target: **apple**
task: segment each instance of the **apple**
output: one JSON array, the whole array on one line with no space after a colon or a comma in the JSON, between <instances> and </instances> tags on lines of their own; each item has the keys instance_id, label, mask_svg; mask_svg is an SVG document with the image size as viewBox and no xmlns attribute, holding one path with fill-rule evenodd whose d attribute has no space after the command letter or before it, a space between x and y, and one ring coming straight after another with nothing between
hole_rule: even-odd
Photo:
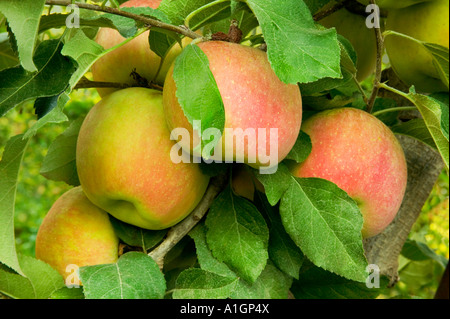
<instances>
[{"instance_id":1,"label":"apple","mask_svg":"<svg viewBox=\"0 0 450 319\"><path fill-rule=\"evenodd\" d=\"M403 150L397 139L389 128L375 117L364 111L351 108L340 108L324 111L316 114L304 121L302 128L310 137L312 142L312 151L304 163L291 165L291 171L294 176L303 178L312 177L329 180L345 191L358 204L364 219L362 234L365 238L375 236L384 230L397 214L403 199L407 182L407 166Z\"/></svg>"},{"instance_id":2,"label":"apple","mask_svg":"<svg viewBox=\"0 0 450 319\"><path fill-rule=\"evenodd\" d=\"M231 181L231 185L233 190L236 195L246 198L253 202L254 198L255 187L252 174L247 170L245 166L239 165L233 168Z\"/></svg>"},{"instance_id":3,"label":"apple","mask_svg":"<svg viewBox=\"0 0 450 319\"><path fill-rule=\"evenodd\" d=\"M433 59L431 53L421 45L412 40L393 35L388 35L385 40L386 49L393 69L399 78L408 85L414 85L417 91L428 93L433 93L441 91L449 91L440 79L439 75L433 63ZM437 44L449 48L449 0L434 0L434 1L422 3L402 9L390 11L386 21L386 30L391 30L402 33L421 41Z\"/></svg>"},{"instance_id":4,"label":"apple","mask_svg":"<svg viewBox=\"0 0 450 319\"><path fill-rule=\"evenodd\" d=\"M149 35L149 31L144 33L122 46L107 54L95 62L91 69L93 80L103 82L113 82L129 84L136 83L131 74L135 70L138 74L149 82L154 82L157 84L162 85L168 70L170 66L176 57L182 50L178 42L173 46L167 54L160 68L161 58L150 49L148 39ZM96 42L101 45L104 49L109 49L125 40L117 30L109 28L101 28L96 37ZM147 6L156 9L162 0L131 0L122 4L121 7L138 7ZM98 93L102 97L117 90L116 88L97 88ZM192 39L184 38L182 42L183 46L189 43Z\"/></svg>"},{"instance_id":5,"label":"apple","mask_svg":"<svg viewBox=\"0 0 450 319\"><path fill-rule=\"evenodd\" d=\"M337 32L348 40L353 47L357 55L357 72L356 77L359 82L363 81L375 71L377 58L376 55L377 51L376 36L374 30L366 27L366 19L364 16L353 13L344 8L343 8L319 21L320 24L328 28L335 27Z\"/></svg>"},{"instance_id":6,"label":"apple","mask_svg":"<svg viewBox=\"0 0 450 319\"><path fill-rule=\"evenodd\" d=\"M433 0L380 0L376 1L377 5L382 9L390 10L391 9L398 9L403 8L420 3L430 1L435 1ZM366 6L370 4L370 0L358 0L360 3L366 5Z\"/></svg>"},{"instance_id":7,"label":"apple","mask_svg":"<svg viewBox=\"0 0 450 319\"><path fill-rule=\"evenodd\" d=\"M90 202L85 195L81 187L76 187L71 189L58 198L42 221L38 231L35 243L35 254L37 258L47 263L55 269L66 279L73 274L74 283L79 282L78 274L74 270L78 267L92 265L114 263L118 260L119 240L106 212ZM71 269L73 265L77 267Z\"/></svg>"},{"instance_id":8,"label":"apple","mask_svg":"<svg viewBox=\"0 0 450 319\"><path fill-rule=\"evenodd\" d=\"M143 228L153 230L168 228L186 217L196 206L204 195L210 179L202 173L198 164L185 162L175 163L170 154L175 142L170 139L170 132L166 123L162 103L162 95L159 91L143 88L127 88L113 93L105 97L91 109L82 124L77 141L76 164L81 185L87 196L93 203L106 211L119 220Z\"/></svg>"},{"instance_id":9,"label":"apple","mask_svg":"<svg viewBox=\"0 0 450 319\"><path fill-rule=\"evenodd\" d=\"M274 167L285 158L295 143L300 130L302 115L302 101L300 91L297 85L282 83L273 70L265 53L261 50L234 43L219 41L208 41L197 44L209 60L210 68L223 101L225 114L225 129L215 149L221 151L214 154L211 160L245 163L255 168L266 167ZM174 63L167 75L164 86L163 101L167 122L170 129L183 128L189 131L191 139L178 141L181 147L188 152L192 152L196 157L203 154L194 152L199 142L199 134L188 121L178 101L176 84L173 77ZM238 133L254 132L247 136L241 135ZM265 155L270 156L270 160L264 159ZM237 137L234 143L233 136ZM277 135L272 135L275 130Z\"/></svg>"}]
</instances>

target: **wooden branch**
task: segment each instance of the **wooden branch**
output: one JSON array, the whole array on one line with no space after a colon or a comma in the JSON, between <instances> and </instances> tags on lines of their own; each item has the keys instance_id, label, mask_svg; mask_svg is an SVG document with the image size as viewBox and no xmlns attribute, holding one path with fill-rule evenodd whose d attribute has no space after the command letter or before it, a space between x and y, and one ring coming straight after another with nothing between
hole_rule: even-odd
<instances>
[{"instance_id":1,"label":"wooden branch","mask_svg":"<svg viewBox=\"0 0 450 319\"><path fill-rule=\"evenodd\" d=\"M122 16L133 19L133 20L142 22L147 25L175 32L194 39L203 37L185 26L175 26L170 24L164 23L158 20L135 14L118 9L109 7L104 7L97 5L90 4L78 2L73 3L80 8L95 11L108 13ZM72 4L72 0L46 0L45 4L47 5L68 6Z\"/></svg>"},{"instance_id":2,"label":"wooden branch","mask_svg":"<svg viewBox=\"0 0 450 319\"><path fill-rule=\"evenodd\" d=\"M227 182L226 176L221 175L212 179L202 199L193 212L182 221L169 230L165 239L162 243L149 253L148 255L153 258L161 269L163 269L165 256L183 237L187 235L192 228L201 220L209 209L217 195L223 190Z\"/></svg>"},{"instance_id":3,"label":"wooden branch","mask_svg":"<svg viewBox=\"0 0 450 319\"><path fill-rule=\"evenodd\" d=\"M364 240L364 247L369 264L376 264L380 269L381 274L387 276L390 280L390 286L393 286L398 280L398 258L405 242L411 230L413 225L421 213L421 210L444 167L443 162L438 152L418 140L405 136L397 136L404 150L408 167L408 182L404 199L401 207L394 221L380 234L374 237Z\"/></svg>"}]
</instances>

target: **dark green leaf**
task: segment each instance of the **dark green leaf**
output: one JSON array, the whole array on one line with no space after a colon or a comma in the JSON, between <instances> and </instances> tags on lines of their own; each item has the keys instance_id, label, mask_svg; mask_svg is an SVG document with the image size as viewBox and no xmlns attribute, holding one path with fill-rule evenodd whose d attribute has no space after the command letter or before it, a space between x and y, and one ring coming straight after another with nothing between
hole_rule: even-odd
<instances>
[{"instance_id":1,"label":"dark green leaf","mask_svg":"<svg viewBox=\"0 0 450 319\"><path fill-rule=\"evenodd\" d=\"M312 148L312 144L309 135L302 131L300 131L299 135L296 141L296 142L290 152L287 156L286 159L293 160L297 162L297 163L301 163L305 161L311 152Z\"/></svg>"}]
</instances>

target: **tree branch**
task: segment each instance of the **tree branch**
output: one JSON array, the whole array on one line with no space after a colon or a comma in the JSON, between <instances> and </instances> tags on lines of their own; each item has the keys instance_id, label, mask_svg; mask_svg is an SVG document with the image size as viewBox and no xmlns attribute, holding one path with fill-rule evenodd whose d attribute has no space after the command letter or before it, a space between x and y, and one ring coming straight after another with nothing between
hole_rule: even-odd
<instances>
[{"instance_id":1,"label":"tree branch","mask_svg":"<svg viewBox=\"0 0 450 319\"><path fill-rule=\"evenodd\" d=\"M133 19L133 20L142 22L147 25L175 32L194 39L203 37L188 28L184 26L176 26L162 22L158 20L135 14L118 9L109 7L77 2L73 3L83 9L108 13L122 16ZM72 4L72 0L46 0L45 4L48 5L67 6Z\"/></svg>"},{"instance_id":2,"label":"tree branch","mask_svg":"<svg viewBox=\"0 0 450 319\"><path fill-rule=\"evenodd\" d=\"M153 258L161 269L163 268L165 256L183 237L187 235L192 228L202 219L212 204L215 198L225 186L227 182L226 176L221 175L212 179L202 199L193 212L182 221L169 230L165 239L162 243L148 254L149 256Z\"/></svg>"},{"instance_id":3,"label":"tree branch","mask_svg":"<svg viewBox=\"0 0 450 319\"><path fill-rule=\"evenodd\" d=\"M382 72L382 59L384 51L384 38L380 28L375 27L376 40L377 50L377 56L375 76L373 85L373 89L370 97L368 101L366 111L370 114L372 112L380 87ZM375 4L375 0L370 0L370 4Z\"/></svg>"}]
</instances>

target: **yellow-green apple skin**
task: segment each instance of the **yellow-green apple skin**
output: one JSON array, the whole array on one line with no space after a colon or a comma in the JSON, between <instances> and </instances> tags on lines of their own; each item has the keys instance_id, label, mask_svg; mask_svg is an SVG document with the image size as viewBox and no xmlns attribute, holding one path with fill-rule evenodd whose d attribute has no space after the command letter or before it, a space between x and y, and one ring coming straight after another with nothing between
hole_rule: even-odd
<instances>
[{"instance_id":1,"label":"yellow-green apple skin","mask_svg":"<svg viewBox=\"0 0 450 319\"><path fill-rule=\"evenodd\" d=\"M329 180L345 191L358 204L364 219L362 234L365 238L375 236L381 232L389 225L396 215L402 203L407 183L407 165L402 147L390 129L379 120L368 113L357 109L349 108L341 108L321 112L307 119L301 127L310 137L312 142L312 151L304 163L291 165L291 171L295 177L313 177Z\"/></svg>"},{"instance_id":2,"label":"yellow-green apple skin","mask_svg":"<svg viewBox=\"0 0 450 319\"><path fill-rule=\"evenodd\" d=\"M219 140L215 150L222 149L221 156L213 155L212 159L217 160L242 162L255 168L266 167L276 165L285 158L295 143L300 130L302 118L302 98L298 86L281 82L272 69L265 53L261 50L234 43L218 41L210 41L197 44L208 58L210 69L214 78L223 101L225 116L224 132ZM169 71L165 81L163 94L164 108L168 125L171 130L175 128L184 128L188 130L192 139L188 141L182 139L178 142L182 148L193 153L197 156L202 155L193 151L199 142L199 135L197 131L193 132L193 128L185 116L178 101L176 84L173 77L174 63ZM256 139L250 142L246 139L243 143L234 142L232 135L239 130L243 132L254 131ZM276 153L274 147L271 154L270 141L271 129L277 129L278 139L278 149ZM278 159L277 163L268 163L260 158L259 154L268 155L272 154L277 155ZM264 140L264 135L258 136L258 129L265 129L265 142L257 143ZM253 148L258 154L252 154Z\"/></svg>"},{"instance_id":3,"label":"yellow-green apple skin","mask_svg":"<svg viewBox=\"0 0 450 319\"><path fill-rule=\"evenodd\" d=\"M92 265L115 263L118 258L119 240L109 219L107 212L92 204L85 195L81 187L74 187L57 199L43 220L39 228L35 244L35 254L37 258L47 263L59 272L65 279L73 273L72 265L80 267Z\"/></svg>"},{"instance_id":4,"label":"yellow-green apple skin","mask_svg":"<svg viewBox=\"0 0 450 319\"><path fill-rule=\"evenodd\" d=\"M160 70L161 58L150 49L148 40L149 34L148 30L124 45L110 52L95 62L91 69L93 80L103 82L115 82L129 84L136 83L131 74L134 70L147 81L162 85L168 70L171 64L182 50L178 42L171 48L164 60ZM101 28L96 37L96 42L101 45L104 49L109 49L117 45L125 40L117 30L109 28ZM162 0L131 0L122 4L121 7L138 7L147 6L156 9ZM116 88L97 88L98 93L102 97L117 90ZM184 38L181 45L185 45L192 40L188 38Z\"/></svg>"},{"instance_id":5,"label":"yellow-green apple skin","mask_svg":"<svg viewBox=\"0 0 450 319\"><path fill-rule=\"evenodd\" d=\"M377 3L377 5L382 9L390 10L391 9L398 9L403 8L423 2L433 1L435 0L379 0L375 2ZM358 1L366 6L370 4L370 0L358 0Z\"/></svg>"},{"instance_id":6,"label":"yellow-green apple skin","mask_svg":"<svg viewBox=\"0 0 450 319\"><path fill-rule=\"evenodd\" d=\"M356 73L357 80L361 82L371 75L374 71L376 66L376 56L377 50L375 33L373 29L369 29L366 25L366 19L365 17L351 12L344 8L319 21L320 24L328 28L335 27L337 32L348 40L353 47L357 55L357 75Z\"/></svg>"},{"instance_id":7,"label":"yellow-green apple skin","mask_svg":"<svg viewBox=\"0 0 450 319\"><path fill-rule=\"evenodd\" d=\"M435 0L415 5L402 9L390 11L386 21L386 30L392 30L409 36L418 40L430 43L438 44L447 48L449 47L449 0ZM433 56L422 45L412 40L403 38L395 35L388 35L385 39L386 50L391 64L398 77L408 85L414 85L417 91L427 93L431 93L449 90L441 81L433 63Z\"/></svg>"},{"instance_id":8,"label":"yellow-green apple skin","mask_svg":"<svg viewBox=\"0 0 450 319\"><path fill-rule=\"evenodd\" d=\"M80 182L88 198L94 203L121 221L143 228L153 230L167 228L177 223L192 211L202 198L210 179L200 171L199 164L182 162L178 164L172 161L170 153L175 142L170 139L170 132L165 121L161 92L144 88L129 88L112 93L105 97L91 109L82 124L77 142L76 163Z\"/></svg>"}]
</instances>

